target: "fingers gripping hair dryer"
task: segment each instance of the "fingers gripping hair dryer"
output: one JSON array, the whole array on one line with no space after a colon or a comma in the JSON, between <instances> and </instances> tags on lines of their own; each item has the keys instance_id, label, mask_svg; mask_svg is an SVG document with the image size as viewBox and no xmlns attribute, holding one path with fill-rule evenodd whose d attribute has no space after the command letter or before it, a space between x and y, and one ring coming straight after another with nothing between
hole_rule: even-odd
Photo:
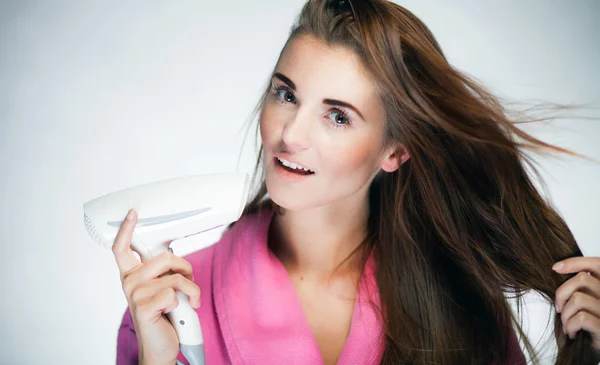
<instances>
[{"instance_id":1,"label":"fingers gripping hair dryer","mask_svg":"<svg viewBox=\"0 0 600 365\"><path fill-rule=\"evenodd\" d=\"M138 214L138 220L133 232L131 246L134 251L139 254L143 262L169 249L170 242L229 224L239 219L246 202L249 188L248 174L242 173L225 173L200 175L173 179L137 186L115 192L92 200L84 204L84 223L88 233L96 242L107 248L111 248L118 231L129 210L134 207ZM189 297L183 293L176 292L179 302L177 308L168 313L167 317L177 332L181 351L192 365L205 365L203 338L198 315L189 302Z\"/></svg>"}]
</instances>

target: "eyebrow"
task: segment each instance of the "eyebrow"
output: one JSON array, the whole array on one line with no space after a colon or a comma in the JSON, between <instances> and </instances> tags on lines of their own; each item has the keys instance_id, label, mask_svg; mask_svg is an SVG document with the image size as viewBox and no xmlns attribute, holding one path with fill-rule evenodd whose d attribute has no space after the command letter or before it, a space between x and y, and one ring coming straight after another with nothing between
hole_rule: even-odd
<instances>
[{"instance_id":1,"label":"eyebrow","mask_svg":"<svg viewBox=\"0 0 600 365\"><path fill-rule=\"evenodd\" d=\"M364 120L363 116L358 109L349 103L343 101L332 99L323 99L323 103L327 105L344 107L352 110ZM272 77L276 77L286 84L291 90L296 91L296 86L293 81L292 81L287 77L279 72L275 72Z\"/></svg>"}]
</instances>

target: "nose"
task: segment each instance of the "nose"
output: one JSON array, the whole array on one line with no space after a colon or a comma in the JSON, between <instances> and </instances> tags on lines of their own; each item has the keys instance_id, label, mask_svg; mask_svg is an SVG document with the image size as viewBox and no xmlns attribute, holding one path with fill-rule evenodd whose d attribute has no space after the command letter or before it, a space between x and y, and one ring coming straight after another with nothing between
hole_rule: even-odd
<instances>
[{"instance_id":1,"label":"nose","mask_svg":"<svg viewBox=\"0 0 600 365\"><path fill-rule=\"evenodd\" d=\"M292 151L306 149L310 147L310 143L311 132L314 128L314 119L309 109L300 107L291 119L285 122L281 137L286 146Z\"/></svg>"}]
</instances>

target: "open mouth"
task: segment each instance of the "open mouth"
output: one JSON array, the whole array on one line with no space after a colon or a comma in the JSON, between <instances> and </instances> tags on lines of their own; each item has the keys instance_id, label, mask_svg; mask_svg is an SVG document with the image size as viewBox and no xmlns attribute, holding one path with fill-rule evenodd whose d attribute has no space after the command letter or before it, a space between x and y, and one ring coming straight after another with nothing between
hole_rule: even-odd
<instances>
[{"instance_id":1,"label":"open mouth","mask_svg":"<svg viewBox=\"0 0 600 365\"><path fill-rule=\"evenodd\" d=\"M288 167L290 166L285 166L279 159L275 157L274 161L278 166L291 173L292 173L305 176L314 174L315 173L311 171L307 171L300 167L296 168Z\"/></svg>"}]
</instances>

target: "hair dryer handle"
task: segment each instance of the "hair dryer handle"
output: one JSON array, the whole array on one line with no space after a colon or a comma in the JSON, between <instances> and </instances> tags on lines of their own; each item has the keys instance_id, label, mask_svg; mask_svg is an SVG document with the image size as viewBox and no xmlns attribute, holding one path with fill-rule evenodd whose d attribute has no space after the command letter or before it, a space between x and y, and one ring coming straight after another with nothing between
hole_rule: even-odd
<instances>
[{"instance_id":1,"label":"hair dryer handle","mask_svg":"<svg viewBox=\"0 0 600 365\"><path fill-rule=\"evenodd\" d=\"M179 339L180 346L180 350L184 355L190 365L205 365L206 363L202 333L199 318L196 312L190 305L188 296L180 291L175 291L179 301L178 306L173 310L167 313L167 317L175 329ZM178 360L177 365L181 364Z\"/></svg>"},{"instance_id":2,"label":"hair dryer handle","mask_svg":"<svg viewBox=\"0 0 600 365\"><path fill-rule=\"evenodd\" d=\"M197 312L190 305L188 296L182 292L176 291L179 302L178 306L167 314L168 319L174 327L178 335L180 344L185 345L203 345L203 338L200 323Z\"/></svg>"}]
</instances>

